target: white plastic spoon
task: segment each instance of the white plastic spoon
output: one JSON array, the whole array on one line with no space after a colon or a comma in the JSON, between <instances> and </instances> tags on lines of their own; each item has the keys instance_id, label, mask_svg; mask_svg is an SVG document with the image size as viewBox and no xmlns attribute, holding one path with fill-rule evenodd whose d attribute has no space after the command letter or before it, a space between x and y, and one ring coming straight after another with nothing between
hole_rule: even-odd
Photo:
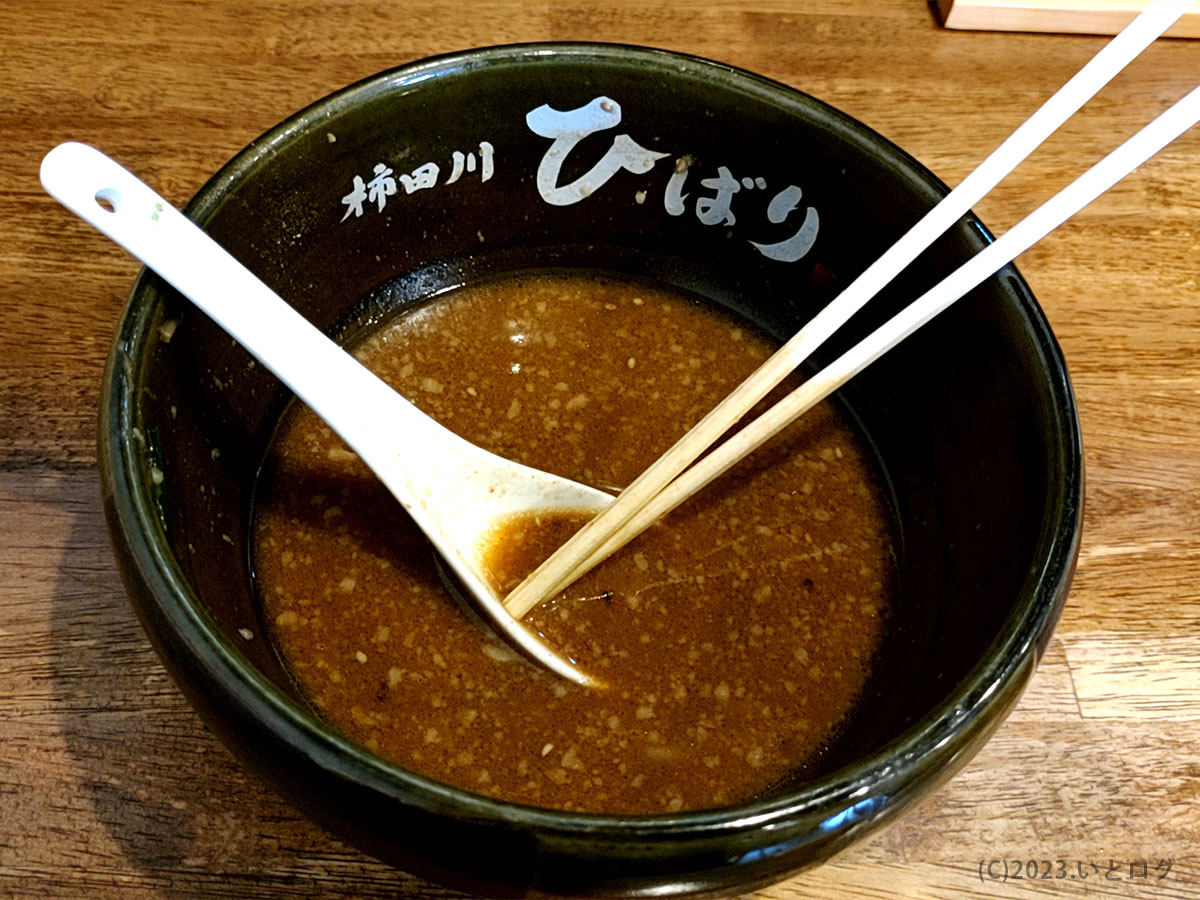
<instances>
[{"instance_id":1,"label":"white plastic spoon","mask_svg":"<svg viewBox=\"0 0 1200 900\"><path fill-rule=\"evenodd\" d=\"M599 510L613 499L601 491L500 458L460 438L425 415L318 330L194 224L133 175L92 146L68 142L53 149L42 162L41 183L54 198L141 260L199 307L287 385L351 447L405 507L461 581L476 606L505 637L536 662L581 685L594 683L585 673L548 646L505 611L482 572L478 548L485 531L502 516L542 510Z\"/></svg>"}]
</instances>

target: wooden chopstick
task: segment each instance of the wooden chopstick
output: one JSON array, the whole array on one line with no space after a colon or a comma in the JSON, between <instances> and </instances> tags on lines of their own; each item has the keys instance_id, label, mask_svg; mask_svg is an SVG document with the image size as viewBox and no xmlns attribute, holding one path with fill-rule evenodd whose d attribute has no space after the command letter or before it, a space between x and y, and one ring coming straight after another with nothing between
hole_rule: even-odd
<instances>
[{"instance_id":1,"label":"wooden chopstick","mask_svg":"<svg viewBox=\"0 0 1200 900\"><path fill-rule=\"evenodd\" d=\"M991 155L839 295L625 489L609 507L592 519L505 598L504 607L517 619L566 586L665 513L662 500L648 505L726 432L927 247L956 222L992 188L1193 5L1193 0L1156 0L1012 133ZM745 446L748 427L737 436L736 447ZM705 472L712 467L716 451L705 459ZM659 510L656 514L640 513L645 508Z\"/></svg>"},{"instance_id":2,"label":"wooden chopstick","mask_svg":"<svg viewBox=\"0 0 1200 900\"><path fill-rule=\"evenodd\" d=\"M1156 119L974 257L826 367L675 479L606 540L585 563L581 570L589 570L792 423L797 418L1016 257L1200 121L1200 87L1196 88Z\"/></svg>"}]
</instances>

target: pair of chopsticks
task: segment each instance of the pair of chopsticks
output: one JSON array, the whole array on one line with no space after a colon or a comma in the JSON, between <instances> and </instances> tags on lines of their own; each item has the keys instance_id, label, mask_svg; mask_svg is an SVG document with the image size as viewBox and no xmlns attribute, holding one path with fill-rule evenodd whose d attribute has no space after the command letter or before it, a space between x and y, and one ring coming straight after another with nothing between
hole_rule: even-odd
<instances>
[{"instance_id":1,"label":"pair of chopsticks","mask_svg":"<svg viewBox=\"0 0 1200 900\"><path fill-rule=\"evenodd\" d=\"M1200 120L1200 86L1190 93L974 257L698 462L699 457L891 280L950 227L1141 52L1195 5L1195 0L1155 0L954 189L849 286L635 480L612 503L566 542L504 600L505 608L518 619L585 573L756 449L891 348L1053 230Z\"/></svg>"}]
</instances>

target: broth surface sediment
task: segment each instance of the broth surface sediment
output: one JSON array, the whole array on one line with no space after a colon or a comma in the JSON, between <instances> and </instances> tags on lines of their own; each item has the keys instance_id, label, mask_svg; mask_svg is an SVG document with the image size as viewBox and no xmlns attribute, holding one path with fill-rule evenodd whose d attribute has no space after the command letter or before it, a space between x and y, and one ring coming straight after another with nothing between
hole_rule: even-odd
<instances>
[{"instance_id":1,"label":"broth surface sediment","mask_svg":"<svg viewBox=\"0 0 1200 900\"><path fill-rule=\"evenodd\" d=\"M608 813L651 813L710 807L747 799L813 762L852 710L884 635L892 577L889 520L870 465L850 428L824 403L591 573L525 618L525 624L606 684L602 690L579 687L534 667L486 632L442 587L429 545L388 492L309 409L293 404L276 435L255 502L254 559L259 594L270 636L302 693L334 728L409 769L480 793L533 805ZM353 348L361 360L425 411L467 439L514 460L609 490L626 485L767 357L774 347L746 329L683 296L643 284L581 276L539 274L464 287L403 314ZM545 554L533 528L509 528L492 555L498 580L510 587Z\"/></svg>"}]
</instances>

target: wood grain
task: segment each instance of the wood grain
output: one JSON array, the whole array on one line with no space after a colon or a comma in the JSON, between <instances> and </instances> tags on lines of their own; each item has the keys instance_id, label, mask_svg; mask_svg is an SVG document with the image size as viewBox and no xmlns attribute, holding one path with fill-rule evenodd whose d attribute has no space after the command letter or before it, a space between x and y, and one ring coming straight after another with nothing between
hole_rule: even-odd
<instances>
[{"instance_id":1,"label":"wood grain","mask_svg":"<svg viewBox=\"0 0 1200 900\"><path fill-rule=\"evenodd\" d=\"M6 0L0 6L0 136L0 773L0 896L18 898L408 898L447 894L344 847L289 809L237 765L198 721L154 657L123 595L104 532L95 473L95 416L103 361L137 265L44 196L35 178L41 155L63 139L86 139L122 159L174 203L182 203L239 148L291 112L359 78L429 54L510 41L588 39L651 44L719 59L791 84L859 117L954 184L1102 45L1093 37L945 31L929 5L909 0L720 0L704 3L478 0L474 3L367 0L213 0L152 4L120 0ZM1200 897L1200 135L1192 133L1019 260L1066 351L1080 407L1088 464L1085 534L1078 576L1056 636L1019 707L972 763L916 811L831 863L759 894L768 898L1033 897L1060 896ZM1158 43L977 210L999 232L1191 87L1200 73L1200 42ZM999 882L980 877L980 861L1061 859L1090 877Z\"/></svg>"}]
</instances>

